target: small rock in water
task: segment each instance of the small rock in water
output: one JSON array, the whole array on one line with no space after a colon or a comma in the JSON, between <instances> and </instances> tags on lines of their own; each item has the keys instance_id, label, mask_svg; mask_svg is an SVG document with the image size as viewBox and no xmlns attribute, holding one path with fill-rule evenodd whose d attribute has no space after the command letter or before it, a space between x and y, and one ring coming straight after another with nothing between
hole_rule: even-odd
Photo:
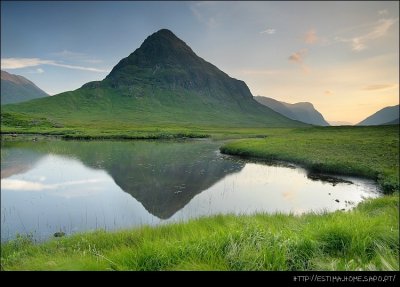
<instances>
[{"instance_id":1,"label":"small rock in water","mask_svg":"<svg viewBox=\"0 0 400 287\"><path fill-rule=\"evenodd\" d=\"M62 237L66 235L64 232L56 232L55 234L54 232L54 237Z\"/></svg>"},{"instance_id":2,"label":"small rock in water","mask_svg":"<svg viewBox=\"0 0 400 287\"><path fill-rule=\"evenodd\" d=\"M343 211L345 211L345 208L340 209Z\"/></svg>"},{"instance_id":3,"label":"small rock in water","mask_svg":"<svg viewBox=\"0 0 400 287\"><path fill-rule=\"evenodd\" d=\"M340 202L337 198L335 201L339 203Z\"/></svg>"},{"instance_id":4,"label":"small rock in water","mask_svg":"<svg viewBox=\"0 0 400 287\"><path fill-rule=\"evenodd\" d=\"M328 193L328 195L331 195L331 193Z\"/></svg>"}]
</instances>

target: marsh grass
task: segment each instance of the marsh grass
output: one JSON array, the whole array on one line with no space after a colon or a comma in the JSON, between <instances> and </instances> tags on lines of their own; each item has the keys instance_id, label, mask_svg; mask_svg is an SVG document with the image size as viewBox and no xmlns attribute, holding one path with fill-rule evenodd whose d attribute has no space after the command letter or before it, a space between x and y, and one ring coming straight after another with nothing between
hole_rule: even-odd
<instances>
[{"instance_id":1,"label":"marsh grass","mask_svg":"<svg viewBox=\"0 0 400 287\"><path fill-rule=\"evenodd\" d=\"M192 220L188 222L114 232L97 231L58 238L39 244L24 236L1 245L1 270L399 270L399 185L398 170L399 147L398 126L383 127L354 127L293 129L234 129L219 133L217 129L212 129L218 138L231 138L249 136L265 135L265 138L244 139L226 144L220 149L225 153L269 159L279 159L303 164L312 170L369 177L378 181L389 195L367 200L348 212L340 211L322 214L306 214L299 216L279 214L259 214L243 216L222 215Z\"/></svg>"},{"instance_id":2,"label":"marsh grass","mask_svg":"<svg viewBox=\"0 0 400 287\"><path fill-rule=\"evenodd\" d=\"M228 143L220 148L222 153L273 160L282 160L300 164L314 172L324 172L337 174L361 176L375 180L382 186L384 192L389 193L399 190L399 125L391 126L359 127L340 127L295 129L285 133L270 133L265 139L244 139Z\"/></svg>"}]
</instances>

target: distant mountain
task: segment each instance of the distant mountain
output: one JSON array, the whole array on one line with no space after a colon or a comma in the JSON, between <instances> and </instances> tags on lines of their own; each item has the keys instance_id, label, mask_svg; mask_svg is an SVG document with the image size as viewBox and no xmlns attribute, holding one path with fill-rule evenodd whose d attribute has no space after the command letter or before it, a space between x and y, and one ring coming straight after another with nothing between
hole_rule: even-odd
<instances>
[{"instance_id":1,"label":"distant mountain","mask_svg":"<svg viewBox=\"0 0 400 287\"><path fill-rule=\"evenodd\" d=\"M304 126L304 124L287 118L254 100L250 90L244 82L230 77L216 67L197 56L187 44L178 38L170 30L162 29L148 37L137 50L119 62L105 79L101 81L91 82L74 91L62 93L54 96L29 102L5 107L7 111L30 113L55 119L66 126L78 125L81 127L95 123L97 127L115 125L155 126L188 125L204 126L237 127L245 126L260 127Z\"/></svg>"},{"instance_id":2,"label":"distant mountain","mask_svg":"<svg viewBox=\"0 0 400 287\"><path fill-rule=\"evenodd\" d=\"M17 103L39 98L48 97L49 95L39 88L32 82L22 76L11 74L5 71L1 71L1 104L4 105L4 104Z\"/></svg>"},{"instance_id":3,"label":"distant mountain","mask_svg":"<svg viewBox=\"0 0 400 287\"><path fill-rule=\"evenodd\" d=\"M307 102L302 102L291 104L279 101L268 97L256 96L255 99L260 103L285 116L291 119L297 120L305 123L322 126L329 126L329 123L323 118L322 114L317 111L311 103Z\"/></svg>"},{"instance_id":4,"label":"distant mountain","mask_svg":"<svg viewBox=\"0 0 400 287\"><path fill-rule=\"evenodd\" d=\"M381 125L392 125L399 124L400 123L399 118L396 119L392 121L388 122L387 122Z\"/></svg>"},{"instance_id":5,"label":"distant mountain","mask_svg":"<svg viewBox=\"0 0 400 287\"><path fill-rule=\"evenodd\" d=\"M397 106L392 106L386 107L382 109L370 116L365 119L356 125L362 126L373 125L381 125L386 124L393 121L398 120L399 116L399 105L395 105Z\"/></svg>"},{"instance_id":6,"label":"distant mountain","mask_svg":"<svg viewBox=\"0 0 400 287\"><path fill-rule=\"evenodd\" d=\"M345 125L352 126L353 124L349 122L343 121L328 121L331 126L341 126Z\"/></svg>"}]
</instances>

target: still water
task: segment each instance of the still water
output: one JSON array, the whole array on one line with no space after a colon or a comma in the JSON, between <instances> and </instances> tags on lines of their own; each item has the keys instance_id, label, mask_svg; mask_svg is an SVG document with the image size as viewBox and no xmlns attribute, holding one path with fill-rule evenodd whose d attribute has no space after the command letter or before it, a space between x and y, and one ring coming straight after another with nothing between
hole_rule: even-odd
<instances>
[{"instance_id":1,"label":"still water","mask_svg":"<svg viewBox=\"0 0 400 287\"><path fill-rule=\"evenodd\" d=\"M337 178L316 176L299 167L287 164L254 162L220 154L218 149L221 143L208 140L164 141L93 141L89 142L75 141L48 140L35 142L2 142L1 160L1 241L13 239L18 234L31 234L35 240L44 240L61 231L67 234L96 229L114 230L144 225L154 225L216 214L251 214L256 212L300 214L306 212L319 212L351 209L364 199L379 196L379 189L372 181L346 177Z\"/></svg>"}]
</instances>

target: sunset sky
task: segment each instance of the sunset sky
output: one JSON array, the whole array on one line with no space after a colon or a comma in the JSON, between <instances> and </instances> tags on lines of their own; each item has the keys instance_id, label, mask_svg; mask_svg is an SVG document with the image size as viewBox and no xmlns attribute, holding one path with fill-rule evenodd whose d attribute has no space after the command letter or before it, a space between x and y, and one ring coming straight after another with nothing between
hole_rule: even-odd
<instances>
[{"instance_id":1,"label":"sunset sky","mask_svg":"<svg viewBox=\"0 0 400 287\"><path fill-rule=\"evenodd\" d=\"M246 81L253 95L265 96L291 103L306 101L312 102L328 121L341 121L357 123L381 108L399 103L399 3L394 1L320 2L92 2L7 2L1 1L1 70L27 77L50 95L76 89L89 81L103 79L117 62L137 49L147 36L162 28L168 28L189 45L197 55L212 63L232 77Z\"/></svg>"}]
</instances>

